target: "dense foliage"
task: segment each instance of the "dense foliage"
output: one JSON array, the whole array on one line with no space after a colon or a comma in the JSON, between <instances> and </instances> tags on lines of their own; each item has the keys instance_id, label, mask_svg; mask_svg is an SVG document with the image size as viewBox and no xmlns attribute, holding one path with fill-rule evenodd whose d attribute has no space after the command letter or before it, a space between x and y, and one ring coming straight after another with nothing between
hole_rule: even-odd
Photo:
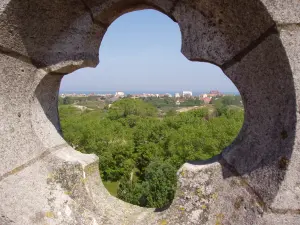
<instances>
[{"instance_id":1,"label":"dense foliage","mask_svg":"<svg viewBox=\"0 0 300 225\"><path fill-rule=\"evenodd\" d=\"M144 101L153 105L158 108L167 107L174 107L176 104L176 102L174 98L167 97L163 98L151 97L147 97L149 98L144 98Z\"/></svg>"},{"instance_id":2,"label":"dense foliage","mask_svg":"<svg viewBox=\"0 0 300 225\"><path fill-rule=\"evenodd\" d=\"M147 97L149 98L144 98L144 101L153 105L158 108L162 108L166 107L170 108L171 107L176 107L176 99L171 97L158 98L156 97ZM203 101L199 100L198 98L194 99L195 98L191 98L189 99L185 99L185 101L180 104L181 107L198 106L203 105Z\"/></svg>"},{"instance_id":3,"label":"dense foliage","mask_svg":"<svg viewBox=\"0 0 300 225\"><path fill-rule=\"evenodd\" d=\"M214 110L205 107L195 110L182 113L167 113L163 118L158 116L157 108L151 104L142 100L126 98L113 103L107 110L91 110L81 111L70 105L60 105L59 109L62 129L65 139L78 150L85 153L94 153L99 156L100 161L99 166L103 181L118 182L117 196L125 201L142 206L151 207L162 207L170 203L173 199L176 186L176 172L183 163L192 160L203 160L219 154L221 150L232 142L240 130L243 120L243 112L241 108L225 106L220 100Z\"/></svg>"}]
</instances>

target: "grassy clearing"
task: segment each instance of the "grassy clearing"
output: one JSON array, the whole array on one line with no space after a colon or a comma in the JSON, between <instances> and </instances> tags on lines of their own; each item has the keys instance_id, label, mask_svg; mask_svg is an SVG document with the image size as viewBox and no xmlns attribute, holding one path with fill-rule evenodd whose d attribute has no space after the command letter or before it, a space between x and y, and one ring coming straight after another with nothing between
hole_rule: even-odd
<instances>
[{"instance_id":1,"label":"grassy clearing","mask_svg":"<svg viewBox=\"0 0 300 225\"><path fill-rule=\"evenodd\" d=\"M119 182L112 182L106 181L108 182L103 182L103 183L105 187L109 192L110 194L116 197L117 195L117 191L119 184Z\"/></svg>"}]
</instances>

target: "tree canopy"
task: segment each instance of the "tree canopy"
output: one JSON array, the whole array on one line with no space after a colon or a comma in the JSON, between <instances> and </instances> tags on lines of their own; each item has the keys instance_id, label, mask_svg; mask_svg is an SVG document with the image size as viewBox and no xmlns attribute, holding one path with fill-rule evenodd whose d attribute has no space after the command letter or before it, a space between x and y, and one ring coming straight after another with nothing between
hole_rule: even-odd
<instances>
[{"instance_id":1,"label":"tree canopy","mask_svg":"<svg viewBox=\"0 0 300 225\"><path fill-rule=\"evenodd\" d=\"M131 203L147 207L162 207L169 204L173 199L176 187L176 172L184 162L195 160L204 160L216 155L232 142L238 133L243 123L243 110L239 108L233 108L217 100L213 112L206 107L182 113L178 113L174 110L163 117L159 117L157 108L150 103L139 99L125 98L114 103L105 110L89 110L81 111L70 105L59 105L59 111L63 134L68 143L83 153L94 153L99 156L99 163L100 173L104 181L118 182L117 197Z\"/></svg>"}]
</instances>

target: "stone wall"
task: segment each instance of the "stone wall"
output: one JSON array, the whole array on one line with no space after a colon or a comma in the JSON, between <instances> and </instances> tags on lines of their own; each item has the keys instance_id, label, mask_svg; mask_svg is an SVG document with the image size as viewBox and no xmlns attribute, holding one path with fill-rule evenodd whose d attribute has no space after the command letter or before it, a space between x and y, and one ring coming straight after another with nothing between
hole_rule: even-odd
<instances>
[{"instance_id":1,"label":"stone wall","mask_svg":"<svg viewBox=\"0 0 300 225\"><path fill-rule=\"evenodd\" d=\"M171 224L300 224L300 136L299 132L300 66L300 0L294 0L235 0L70 0L1 0L0 5L0 172L0 224L60 224L158 224L162 225ZM102 38L110 24L121 15L127 12L149 8L161 11L179 24L182 35L182 52L189 60L209 62L219 65L240 91L245 105L245 121L242 129L235 141L218 156L208 161L184 164L178 172L178 189L173 203L164 210L140 208L121 201L109 195L100 180L97 156L81 154L70 147L61 136L57 107L58 90L62 77L77 69L98 64L98 51Z\"/></svg>"}]
</instances>

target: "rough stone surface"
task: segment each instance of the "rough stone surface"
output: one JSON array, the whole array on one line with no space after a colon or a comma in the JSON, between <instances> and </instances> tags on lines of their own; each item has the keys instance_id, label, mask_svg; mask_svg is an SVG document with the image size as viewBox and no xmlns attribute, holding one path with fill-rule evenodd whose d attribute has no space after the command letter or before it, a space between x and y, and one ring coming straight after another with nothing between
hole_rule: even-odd
<instances>
[{"instance_id":1,"label":"rough stone surface","mask_svg":"<svg viewBox=\"0 0 300 225\"><path fill-rule=\"evenodd\" d=\"M299 19L300 11L300 1L298 0L283 0L285 1L279 0L261 0L262 2L268 10L271 15L276 23L283 24L291 24L300 23L300 17Z\"/></svg>"},{"instance_id":2,"label":"rough stone surface","mask_svg":"<svg viewBox=\"0 0 300 225\"><path fill-rule=\"evenodd\" d=\"M85 61L86 65L93 66L97 65L98 61L98 50L101 39L106 29L100 27L92 22L91 14L86 9L84 4L79 0L64 1L58 0L53 1L43 0L35 0L29 1L15 0L9 1L5 0L0 2L0 27L1 31L0 38L0 45L3 49L15 52L27 57L38 67L45 67L52 66L58 63L65 63L69 61Z\"/></svg>"},{"instance_id":3,"label":"rough stone surface","mask_svg":"<svg viewBox=\"0 0 300 225\"><path fill-rule=\"evenodd\" d=\"M152 224L166 225L171 224L205 224L209 225L234 224L276 224L300 224L300 152L299 132L300 72L300 9L298 0L281 1L273 0L232 1L210 0L175 0L52 0L1 0L0 5L0 96L0 225L65 224L95 225L100 224ZM182 34L182 52L188 59L209 61L220 66L239 89L245 105L245 122L239 136L221 155L210 161L185 164L178 172L178 186L174 202L166 209L148 209L134 206L112 197L105 188L100 179L97 156L80 153L68 146L61 136L57 106L58 90L62 76L84 66L95 66L98 62L98 51L101 40L108 26L119 16L127 12L148 8L157 9L179 23Z\"/></svg>"},{"instance_id":4,"label":"rough stone surface","mask_svg":"<svg viewBox=\"0 0 300 225\"><path fill-rule=\"evenodd\" d=\"M88 7L90 9L95 20L99 22L105 26L107 26L111 23L118 17L127 12L142 9L156 9L168 15L172 10L176 3L176 0L167 0L163 1L159 0L109 0L111 1L84 0Z\"/></svg>"},{"instance_id":5,"label":"rough stone surface","mask_svg":"<svg viewBox=\"0 0 300 225\"><path fill-rule=\"evenodd\" d=\"M243 128L239 136L231 147L226 150L223 154L228 163L234 166L238 173L246 177L250 180L251 185L262 197L266 203L270 204L276 195L290 163L293 150L296 133L296 129L295 125L297 120L296 109L296 100L294 84L292 77L292 72L278 35L274 34L270 36L247 55L238 63L225 71L236 85L243 97L245 110L245 119Z\"/></svg>"},{"instance_id":6,"label":"rough stone surface","mask_svg":"<svg viewBox=\"0 0 300 225\"><path fill-rule=\"evenodd\" d=\"M261 201L252 191L246 182L242 179L234 175L230 169L218 162L214 162L206 165L199 165L185 164L178 172L179 178L177 194L170 208L161 215L160 221L166 221L170 224L178 225L183 224L254 224L256 220L262 216L264 211L264 206ZM230 178L224 179L224 176Z\"/></svg>"},{"instance_id":7,"label":"rough stone surface","mask_svg":"<svg viewBox=\"0 0 300 225\"><path fill-rule=\"evenodd\" d=\"M39 72L43 77L36 89L35 92L31 107L32 113L31 117L32 119L32 127L35 132L44 145L45 147L49 148L65 144L64 139L60 136L56 134L58 130L61 134L59 119L56 115L57 115L57 110L58 94L61 80L64 75L46 75L46 71L39 70ZM49 119L53 125L49 127Z\"/></svg>"},{"instance_id":8,"label":"rough stone surface","mask_svg":"<svg viewBox=\"0 0 300 225\"><path fill-rule=\"evenodd\" d=\"M283 225L297 225L299 224L300 216L298 215L293 215L287 214L283 215L273 214L265 214L261 220L260 219L259 224L266 225L278 224Z\"/></svg>"},{"instance_id":9,"label":"rough stone surface","mask_svg":"<svg viewBox=\"0 0 300 225\"><path fill-rule=\"evenodd\" d=\"M219 65L221 65L232 58L264 33L273 25L273 21L267 12L263 10L263 5L258 1L245 1L241 0L233 1L213 0L215 1L207 0L200 1L194 0L183 0L178 2L173 13L174 18L178 23L180 27L182 35L182 52L188 59L193 60L209 61Z\"/></svg>"},{"instance_id":10,"label":"rough stone surface","mask_svg":"<svg viewBox=\"0 0 300 225\"><path fill-rule=\"evenodd\" d=\"M38 83L35 78L36 72L36 68L33 66L15 58L3 55L0 55L0 99L1 103L0 110L0 153L2 161L0 165L0 177L11 170L36 157L44 151L43 144L38 140L37 140L34 132L31 126L31 114L30 105L32 101L33 95L32 91Z\"/></svg>"},{"instance_id":11,"label":"rough stone surface","mask_svg":"<svg viewBox=\"0 0 300 225\"><path fill-rule=\"evenodd\" d=\"M300 159L300 146L299 131L300 129L298 121L296 128L296 138L294 144L294 150L291 157L286 173L285 177L275 198L272 204L272 208L275 209L293 210L294 211L300 209L300 198L299 200L300 192L300 163L299 165ZM300 92L300 26L296 25L290 25L286 26L282 25L284 26L279 26L279 32L281 40L283 45L287 51L287 56L289 60L293 74L294 78L294 84L296 92L297 114L297 121L300 120L299 114Z\"/></svg>"}]
</instances>

